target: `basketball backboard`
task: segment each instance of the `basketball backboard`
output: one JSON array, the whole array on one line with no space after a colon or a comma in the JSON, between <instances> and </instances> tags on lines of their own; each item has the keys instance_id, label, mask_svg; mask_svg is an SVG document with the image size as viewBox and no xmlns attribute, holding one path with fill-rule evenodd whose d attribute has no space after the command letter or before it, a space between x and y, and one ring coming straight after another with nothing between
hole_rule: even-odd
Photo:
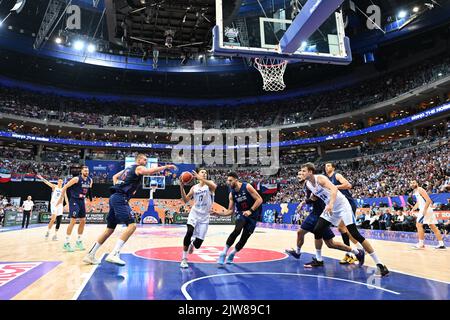
<instances>
[{"instance_id":1,"label":"basketball backboard","mask_svg":"<svg viewBox=\"0 0 450 320\"><path fill-rule=\"evenodd\" d=\"M152 187L156 187L156 190L161 190L165 189L165 177L163 176L144 176L143 179L143 189L151 189Z\"/></svg>"},{"instance_id":2,"label":"basketball backboard","mask_svg":"<svg viewBox=\"0 0 450 320\"><path fill-rule=\"evenodd\" d=\"M271 57L297 61L336 64L348 64L352 61L349 39L345 36L344 23L342 13L338 7L344 1L334 0L221 0L216 0L216 25L213 30L214 41L213 50L216 55L248 57ZM297 46L293 50L293 44Z\"/></svg>"}]
</instances>

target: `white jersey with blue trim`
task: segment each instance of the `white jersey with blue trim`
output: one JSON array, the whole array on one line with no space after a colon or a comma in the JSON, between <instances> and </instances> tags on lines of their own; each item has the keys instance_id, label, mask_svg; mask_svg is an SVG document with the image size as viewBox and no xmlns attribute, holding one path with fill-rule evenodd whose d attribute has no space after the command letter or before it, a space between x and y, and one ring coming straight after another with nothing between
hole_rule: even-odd
<instances>
[{"instance_id":1,"label":"white jersey with blue trim","mask_svg":"<svg viewBox=\"0 0 450 320\"><path fill-rule=\"evenodd\" d=\"M55 187L55 188L52 193L51 198L51 204L57 205L56 204L57 202L60 198L62 194L62 188Z\"/></svg>"},{"instance_id":2,"label":"white jersey with blue trim","mask_svg":"<svg viewBox=\"0 0 450 320\"><path fill-rule=\"evenodd\" d=\"M193 194L194 201L194 205L191 209L191 214L195 214L199 218L208 219L214 202L214 195L211 191L207 185L201 186L198 184L193 187L194 195Z\"/></svg>"},{"instance_id":3,"label":"white jersey with blue trim","mask_svg":"<svg viewBox=\"0 0 450 320\"><path fill-rule=\"evenodd\" d=\"M423 215L424 213L424 212L426 201L420 194L418 190L419 189L416 189L413 194L415 197L418 204L419 212L419 213ZM432 212L433 210L431 206L431 204L428 209L428 212Z\"/></svg>"},{"instance_id":4,"label":"white jersey with blue trim","mask_svg":"<svg viewBox=\"0 0 450 320\"><path fill-rule=\"evenodd\" d=\"M331 193L330 189L325 188L320 185L317 180L318 175L314 175L315 184L314 187L310 181L306 181L306 187L316 196L325 202L326 205L328 205L331 199ZM348 202L347 198L338 190L335 201L334 206L338 207ZM325 176L322 177L326 178Z\"/></svg>"}]
</instances>

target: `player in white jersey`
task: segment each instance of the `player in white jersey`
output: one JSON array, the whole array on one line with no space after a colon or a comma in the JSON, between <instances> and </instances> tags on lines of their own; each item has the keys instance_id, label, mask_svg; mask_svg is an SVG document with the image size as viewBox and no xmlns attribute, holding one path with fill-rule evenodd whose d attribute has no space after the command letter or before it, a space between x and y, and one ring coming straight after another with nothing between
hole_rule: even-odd
<instances>
[{"instance_id":1,"label":"player in white jersey","mask_svg":"<svg viewBox=\"0 0 450 320\"><path fill-rule=\"evenodd\" d=\"M36 175L37 178L40 179L48 186L52 189L52 192L50 204L51 219L48 225L48 228L44 239L48 239L51 230L56 221L55 229L55 233L51 240L57 241L57 234L61 223L63 212L63 204L56 205L62 194L63 180L59 178L56 185L43 178L41 175ZM65 195L66 204L68 202L67 195Z\"/></svg>"},{"instance_id":2,"label":"player in white jersey","mask_svg":"<svg viewBox=\"0 0 450 320\"><path fill-rule=\"evenodd\" d=\"M305 163L301 168L298 174L299 181L306 181L306 187L317 197L323 200L326 205L314 229L315 240L322 239L325 230L332 225L337 226L343 221L351 235L355 239L362 245L364 249L373 259L379 271L381 276L386 276L389 272L385 265L379 260L374 250L369 241L360 234L356 227L355 220L351 206L347 199L327 177L323 175L315 175L316 170L313 163ZM364 262L364 257L362 249L358 249L358 253L357 257L361 266Z\"/></svg>"},{"instance_id":3,"label":"player in white jersey","mask_svg":"<svg viewBox=\"0 0 450 320\"><path fill-rule=\"evenodd\" d=\"M431 206L433 202L427 193L423 188L419 186L416 180L410 181L410 186L413 190L413 194L416 199L416 203L410 212L414 212L418 207L419 211L417 216L416 225L418 234L419 242L412 248L417 249L421 249L425 248L424 243L424 232L423 225L428 223L428 225L435 235L439 243L435 248L438 249L446 249L443 240L442 236L439 230L436 226L438 222Z\"/></svg>"},{"instance_id":4,"label":"player in white jersey","mask_svg":"<svg viewBox=\"0 0 450 320\"><path fill-rule=\"evenodd\" d=\"M182 199L185 203L189 202L194 197L194 203L189 214L187 224L187 231L183 243L183 247L182 260L180 264L180 268L188 268L187 255L193 252L194 248L199 249L205 238L209 224L209 219L214 201L214 194L217 187L213 181L207 179L207 171L204 169L200 169L192 172L199 183L190 188L189 194L185 194L184 185L180 179L180 188Z\"/></svg>"}]
</instances>

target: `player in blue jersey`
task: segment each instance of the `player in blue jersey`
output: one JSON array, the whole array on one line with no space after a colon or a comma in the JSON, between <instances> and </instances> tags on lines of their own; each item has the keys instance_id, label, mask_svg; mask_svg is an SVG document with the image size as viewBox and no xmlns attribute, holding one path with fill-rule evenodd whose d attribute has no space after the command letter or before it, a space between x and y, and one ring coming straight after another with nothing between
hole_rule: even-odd
<instances>
[{"instance_id":1,"label":"player in blue jersey","mask_svg":"<svg viewBox=\"0 0 450 320\"><path fill-rule=\"evenodd\" d=\"M329 162L325 164L325 171L326 175L329 179L347 199L353 211L353 215L356 216L357 205L355 200L352 196L350 190L352 187L351 183L341 174L336 172L336 167L334 163ZM362 245L351 236L342 220L338 228L338 229L341 234L344 243L348 246L350 246L350 240L356 245L358 249L363 249ZM344 257L340 262L340 264L353 264L357 260L351 253L347 253Z\"/></svg>"},{"instance_id":2,"label":"player in blue jersey","mask_svg":"<svg viewBox=\"0 0 450 320\"><path fill-rule=\"evenodd\" d=\"M303 222L300 228L297 232L297 249L286 250L287 253L297 259L300 259L301 251L304 241L304 236L309 232L313 233L320 216L325 209L326 205L323 200L313 195L309 189L305 189L306 198L299 205L300 208L306 204L310 205L312 209L310 213ZM352 248L339 242L335 242L333 238L336 237L330 227L326 227L323 233L322 239L315 239L316 254L312 261L304 264L304 267L309 268L324 266L324 264L321 252L323 241L330 248L350 252L358 253L358 250L352 250Z\"/></svg>"},{"instance_id":3,"label":"player in blue jersey","mask_svg":"<svg viewBox=\"0 0 450 320\"><path fill-rule=\"evenodd\" d=\"M234 172L230 172L227 176L227 184L230 188L229 201L229 209L222 215L231 215L236 211L235 228L227 240L225 247L219 257L218 262L221 266L225 263L225 259L230 248L234 243L237 237L242 233L240 239L233 250L228 257L226 261L227 264L231 264L237 252L239 252L244 246L251 235L254 231L259 217L261 213L261 205L263 201L261 197L255 189L248 183L239 181L238 175Z\"/></svg>"},{"instance_id":4,"label":"player in blue jersey","mask_svg":"<svg viewBox=\"0 0 450 320\"><path fill-rule=\"evenodd\" d=\"M71 234L77 219L79 220L78 237L76 242L75 249L80 250L84 250L82 241L82 237L86 221L86 211L85 202L87 197L92 200L91 190L93 182L89 175L89 168L83 165L80 175L72 178L61 190L61 195L56 205L57 206L62 205L64 197L68 191L69 205L69 216L70 222L68 228L67 227L66 239L62 248L70 253L74 251L70 244L70 240Z\"/></svg>"},{"instance_id":5,"label":"player in blue jersey","mask_svg":"<svg viewBox=\"0 0 450 320\"><path fill-rule=\"evenodd\" d=\"M106 229L98 239L82 261L88 264L98 264L101 262L95 258L95 254L102 244L113 234L117 224L123 224L128 225L126 229L121 235L117 241L115 246L111 253L106 257L105 261L119 265L124 267L125 263L120 257L120 252L123 246L136 229L136 225L132 210L128 202L135 193L142 183L143 176L157 174L162 171L168 169L174 169L175 165L169 165L152 168L146 168L147 162L147 156L143 154L138 154L135 159L135 164L115 174L113 178L113 185L110 189L112 194L109 199L109 212L106 219L107 223Z\"/></svg>"}]
</instances>

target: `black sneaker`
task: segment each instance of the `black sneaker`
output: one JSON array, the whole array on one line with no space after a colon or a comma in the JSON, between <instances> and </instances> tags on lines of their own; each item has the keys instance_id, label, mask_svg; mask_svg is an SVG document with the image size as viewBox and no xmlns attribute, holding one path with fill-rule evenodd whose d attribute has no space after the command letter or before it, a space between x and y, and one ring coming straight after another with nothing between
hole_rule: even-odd
<instances>
[{"instance_id":1,"label":"black sneaker","mask_svg":"<svg viewBox=\"0 0 450 320\"><path fill-rule=\"evenodd\" d=\"M305 266L303 267L308 268L320 267L324 266L324 262L323 261L319 261L315 258L312 258L312 261L303 265Z\"/></svg>"},{"instance_id":2,"label":"black sneaker","mask_svg":"<svg viewBox=\"0 0 450 320\"><path fill-rule=\"evenodd\" d=\"M444 246L437 246L435 247L433 248L435 249L439 249L437 250L446 249L446 247Z\"/></svg>"},{"instance_id":3,"label":"black sneaker","mask_svg":"<svg viewBox=\"0 0 450 320\"><path fill-rule=\"evenodd\" d=\"M377 264L377 267L379 271L381 276L383 277L389 274L389 271L386 266L381 264Z\"/></svg>"},{"instance_id":4,"label":"black sneaker","mask_svg":"<svg viewBox=\"0 0 450 320\"><path fill-rule=\"evenodd\" d=\"M355 255L359 262L359 266L363 266L364 265L365 257L365 251L361 249L358 249L358 254Z\"/></svg>"},{"instance_id":5,"label":"black sneaker","mask_svg":"<svg viewBox=\"0 0 450 320\"><path fill-rule=\"evenodd\" d=\"M286 249L285 252L290 255L296 259L300 259L301 254L299 254L296 252L297 251L293 249L289 250Z\"/></svg>"}]
</instances>

